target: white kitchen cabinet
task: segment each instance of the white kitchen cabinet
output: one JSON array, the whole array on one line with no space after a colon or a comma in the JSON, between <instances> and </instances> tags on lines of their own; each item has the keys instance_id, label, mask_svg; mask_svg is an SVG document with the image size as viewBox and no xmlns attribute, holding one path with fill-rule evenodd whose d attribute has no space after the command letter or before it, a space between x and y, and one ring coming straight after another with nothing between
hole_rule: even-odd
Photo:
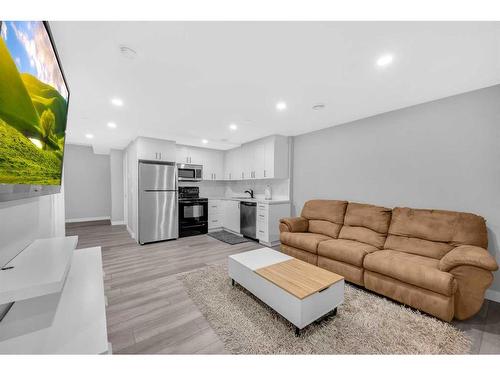
<instances>
[{"instance_id":1,"label":"white kitchen cabinet","mask_svg":"<svg viewBox=\"0 0 500 375\"><path fill-rule=\"evenodd\" d=\"M256 232L259 242L267 246L274 246L279 244L280 235L279 230L279 222L281 218L290 216L290 203L279 203L271 204L264 202L258 202L257 207L257 211Z\"/></svg>"},{"instance_id":2,"label":"white kitchen cabinet","mask_svg":"<svg viewBox=\"0 0 500 375\"><path fill-rule=\"evenodd\" d=\"M174 162L176 159L176 151L175 142L171 141L158 139L143 137L139 137L135 140L137 147L137 156L139 160L166 161Z\"/></svg>"},{"instance_id":3,"label":"white kitchen cabinet","mask_svg":"<svg viewBox=\"0 0 500 375\"><path fill-rule=\"evenodd\" d=\"M264 155L263 164L262 163L258 166L260 175L264 178L288 178L289 174L289 143L287 137L279 136L273 136L263 140L263 151Z\"/></svg>"},{"instance_id":4,"label":"white kitchen cabinet","mask_svg":"<svg viewBox=\"0 0 500 375\"><path fill-rule=\"evenodd\" d=\"M229 180L241 180L244 175L243 166L242 160L243 154L240 147L225 151L224 166L224 179Z\"/></svg>"},{"instance_id":5,"label":"white kitchen cabinet","mask_svg":"<svg viewBox=\"0 0 500 375\"><path fill-rule=\"evenodd\" d=\"M199 165L203 165L204 159L204 150L200 148L181 145L176 145L176 159L177 163L192 164Z\"/></svg>"},{"instance_id":6,"label":"white kitchen cabinet","mask_svg":"<svg viewBox=\"0 0 500 375\"><path fill-rule=\"evenodd\" d=\"M208 150L204 150L203 162L201 163L203 166L203 180L224 180L224 155L223 151L215 150L210 150L206 149Z\"/></svg>"},{"instance_id":7,"label":"white kitchen cabinet","mask_svg":"<svg viewBox=\"0 0 500 375\"><path fill-rule=\"evenodd\" d=\"M224 201L215 199L209 199L208 204L208 230L215 230L220 228L223 226L224 208Z\"/></svg>"},{"instance_id":8,"label":"white kitchen cabinet","mask_svg":"<svg viewBox=\"0 0 500 375\"><path fill-rule=\"evenodd\" d=\"M180 145L176 145L176 159L177 163L203 165L203 180L224 180L224 151L216 150Z\"/></svg>"},{"instance_id":9,"label":"white kitchen cabinet","mask_svg":"<svg viewBox=\"0 0 500 375\"><path fill-rule=\"evenodd\" d=\"M235 200L225 200L223 206L224 206L223 215L223 224L224 228L228 229L236 233L240 233L240 202Z\"/></svg>"},{"instance_id":10,"label":"white kitchen cabinet","mask_svg":"<svg viewBox=\"0 0 500 375\"><path fill-rule=\"evenodd\" d=\"M224 179L229 180L243 180L260 179L283 178L288 178L289 174L289 145L288 137L276 135L245 144L240 147L225 152L225 164Z\"/></svg>"}]
</instances>

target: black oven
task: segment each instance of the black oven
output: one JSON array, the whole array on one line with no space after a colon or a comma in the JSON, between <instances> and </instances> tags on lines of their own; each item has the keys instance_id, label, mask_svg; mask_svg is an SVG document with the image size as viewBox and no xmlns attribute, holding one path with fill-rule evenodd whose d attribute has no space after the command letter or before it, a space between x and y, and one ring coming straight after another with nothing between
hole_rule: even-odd
<instances>
[{"instance_id":1,"label":"black oven","mask_svg":"<svg viewBox=\"0 0 500 375\"><path fill-rule=\"evenodd\" d=\"M208 198L199 198L199 187L179 187L179 198L178 202L179 214L179 237L184 237L208 233Z\"/></svg>"}]
</instances>

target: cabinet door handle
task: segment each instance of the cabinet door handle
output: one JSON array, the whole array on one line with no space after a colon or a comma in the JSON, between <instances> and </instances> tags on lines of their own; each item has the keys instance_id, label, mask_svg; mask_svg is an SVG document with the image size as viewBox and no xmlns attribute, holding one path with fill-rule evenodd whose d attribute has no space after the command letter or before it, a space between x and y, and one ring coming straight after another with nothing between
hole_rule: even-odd
<instances>
[{"instance_id":1,"label":"cabinet door handle","mask_svg":"<svg viewBox=\"0 0 500 375\"><path fill-rule=\"evenodd\" d=\"M260 230L259 231L260 233L264 233L264 231Z\"/></svg>"},{"instance_id":2,"label":"cabinet door handle","mask_svg":"<svg viewBox=\"0 0 500 375\"><path fill-rule=\"evenodd\" d=\"M259 215L260 217L265 218L265 216L263 215Z\"/></svg>"},{"instance_id":3,"label":"cabinet door handle","mask_svg":"<svg viewBox=\"0 0 500 375\"><path fill-rule=\"evenodd\" d=\"M159 156L159 160L163 159L162 158L162 155L160 151Z\"/></svg>"},{"instance_id":4,"label":"cabinet door handle","mask_svg":"<svg viewBox=\"0 0 500 375\"><path fill-rule=\"evenodd\" d=\"M214 180L216 180L216 173L214 173Z\"/></svg>"},{"instance_id":5,"label":"cabinet door handle","mask_svg":"<svg viewBox=\"0 0 500 375\"><path fill-rule=\"evenodd\" d=\"M266 170L264 170L264 177L266 177Z\"/></svg>"},{"instance_id":6,"label":"cabinet door handle","mask_svg":"<svg viewBox=\"0 0 500 375\"><path fill-rule=\"evenodd\" d=\"M213 223L214 221L214 223L219 221L217 220L212 220Z\"/></svg>"}]
</instances>

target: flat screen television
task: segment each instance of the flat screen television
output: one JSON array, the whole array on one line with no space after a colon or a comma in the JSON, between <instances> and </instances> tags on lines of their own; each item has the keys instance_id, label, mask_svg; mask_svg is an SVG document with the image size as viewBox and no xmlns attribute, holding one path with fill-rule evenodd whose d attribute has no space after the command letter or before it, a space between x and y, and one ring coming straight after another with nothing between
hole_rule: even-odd
<instances>
[{"instance_id":1,"label":"flat screen television","mask_svg":"<svg viewBox=\"0 0 500 375\"><path fill-rule=\"evenodd\" d=\"M48 23L41 21L0 21L1 36L0 41L0 201L19 199L59 192L61 183L69 96L69 92L67 84L53 40Z\"/></svg>"}]
</instances>

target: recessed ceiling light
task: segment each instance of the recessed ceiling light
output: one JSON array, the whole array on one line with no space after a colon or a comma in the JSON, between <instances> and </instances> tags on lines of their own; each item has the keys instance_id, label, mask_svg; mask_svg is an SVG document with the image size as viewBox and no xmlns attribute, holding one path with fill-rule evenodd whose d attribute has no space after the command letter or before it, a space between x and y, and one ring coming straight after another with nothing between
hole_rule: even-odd
<instances>
[{"instance_id":1,"label":"recessed ceiling light","mask_svg":"<svg viewBox=\"0 0 500 375\"><path fill-rule=\"evenodd\" d=\"M111 101L112 104L119 107L123 106L124 104L123 100L119 98L112 98Z\"/></svg>"},{"instance_id":2,"label":"recessed ceiling light","mask_svg":"<svg viewBox=\"0 0 500 375\"><path fill-rule=\"evenodd\" d=\"M203 139L202 142L203 144L207 144L208 142L208 140L207 139Z\"/></svg>"},{"instance_id":3,"label":"recessed ceiling light","mask_svg":"<svg viewBox=\"0 0 500 375\"><path fill-rule=\"evenodd\" d=\"M89 139L95 138L94 137L94 135L89 133L84 136Z\"/></svg>"},{"instance_id":4,"label":"recessed ceiling light","mask_svg":"<svg viewBox=\"0 0 500 375\"><path fill-rule=\"evenodd\" d=\"M278 111L282 111L286 110L287 106L286 102L282 101L280 101L276 104L276 108Z\"/></svg>"},{"instance_id":5,"label":"recessed ceiling light","mask_svg":"<svg viewBox=\"0 0 500 375\"><path fill-rule=\"evenodd\" d=\"M326 105L322 103L318 103L318 104L313 105L312 109L315 110L320 110L324 109Z\"/></svg>"},{"instance_id":6,"label":"recessed ceiling light","mask_svg":"<svg viewBox=\"0 0 500 375\"><path fill-rule=\"evenodd\" d=\"M113 129L117 127L117 124L113 122L108 122L107 125L109 128L113 128Z\"/></svg>"},{"instance_id":7,"label":"recessed ceiling light","mask_svg":"<svg viewBox=\"0 0 500 375\"><path fill-rule=\"evenodd\" d=\"M237 128L238 128L236 124L233 123L229 125L229 129L235 131L233 130L237 130Z\"/></svg>"},{"instance_id":8,"label":"recessed ceiling light","mask_svg":"<svg viewBox=\"0 0 500 375\"><path fill-rule=\"evenodd\" d=\"M376 62L377 66L382 67L389 65L393 62L394 58L395 57L391 54L386 54L379 57Z\"/></svg>"}]
</instances>

